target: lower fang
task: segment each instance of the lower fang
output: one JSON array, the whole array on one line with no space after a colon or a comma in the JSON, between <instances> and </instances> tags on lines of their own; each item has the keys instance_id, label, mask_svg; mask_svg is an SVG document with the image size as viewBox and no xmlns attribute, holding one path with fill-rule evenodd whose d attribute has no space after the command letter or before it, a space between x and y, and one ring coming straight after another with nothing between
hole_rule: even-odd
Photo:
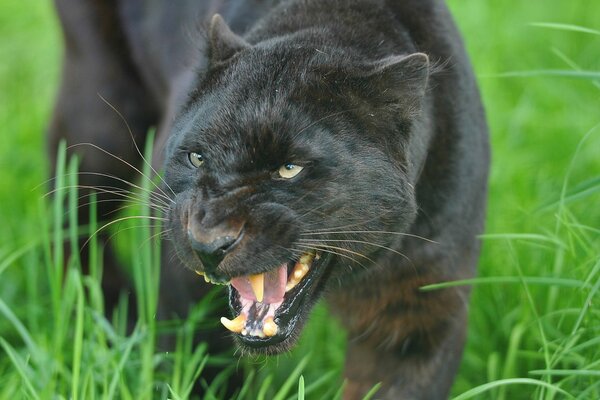
<instances>
[{"instance_id":1,"label":"lower fang","mask_svg":"<svg viewBox=\"0 0 600 400\"><path fill-rule=\"evenodd\" d=\"M274 322L272 317L269 317L264 321L263 326L263 332L266 337L271 337L278 333L278 325Z\"/></svg>"},{"instance_id":2,"label":"lower fang","mask_svg":"<svg viewBox=\"0 0 600 400\"><path fill-rule=\"evenodd\" d=\"M220 321L226 328L232 332L237 333L241 333L244 329L246 321L246 316L242 314L241 314L233 320L230 320L224 317L221 318Z\"/></svg>"}]
</instances>

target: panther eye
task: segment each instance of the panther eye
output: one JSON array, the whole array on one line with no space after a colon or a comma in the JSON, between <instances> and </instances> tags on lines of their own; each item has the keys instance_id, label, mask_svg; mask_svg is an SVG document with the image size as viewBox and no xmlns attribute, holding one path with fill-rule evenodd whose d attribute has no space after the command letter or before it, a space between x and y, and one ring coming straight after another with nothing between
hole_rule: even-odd
<instances>
[{"instance_id":1,"label":"panther eye","mask_svg":"<svg viewBox=\"0 0 600 400\"><path fill-rule=\"evenodd\" d=\"M286 163L279 168L278 173L280 177L286 179L290 179L298 175L303 169L303 167L301 166L290 163Z\"/></svg>"},{"instance_id":2,"label":"panther eye","mask_svg":"<svg viewBox=\"0 0 600 400\"><path fill-rule=\"evenodd\" d=\"M188 154L188 156L189 160L192 165L197 168L201 167L204 163L203 157L200 153L192 152Z\"/></svg>"}]
</instances>

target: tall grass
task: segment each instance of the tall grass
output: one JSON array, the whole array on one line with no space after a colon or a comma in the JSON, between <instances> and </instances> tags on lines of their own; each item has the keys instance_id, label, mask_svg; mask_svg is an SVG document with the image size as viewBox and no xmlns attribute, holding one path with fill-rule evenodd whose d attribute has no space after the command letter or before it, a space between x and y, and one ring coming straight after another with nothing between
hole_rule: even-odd
<instances>
[{"instance_id":1,"label":"tall grass","mask_svg":"<svg viewBox=\"0 0 600 400\"><path fill-rule=\"evenodd\" d=\"M454 399L600 399L600 310L597 299L600 286L600 174L599 87L599 4L593 0L532 2L512 0L497 4L475 0L449 1L462 30L479 78L492 132L494 155L491 179L489 213L479 276L473 280L433 285L422 290L435 290L446 285L472 285L469 337L463 363L453 391ZM0 3L0 174L0 399L27 398L160 398L187 399L195 381L205 387L206 398L223 399L227 375L240 370L247 376L234 399L341 398L345 335L322 304L317 307L296 351L274 358L239 359L235 354L208 354L205 345L194 345L192 338L199 326L215 325L207 316L219 293L214 293L195 306L187 320L169 323L156 321L159 247L155 238L161 227L132 221L114 225L111 232L134 282L138 320L136 326L128 326L129 297L124 295L113 315L106 316L99 282L103 273L102 245L93 234L99 227L93 217L89 226L78 227L76 211L77 160L67 160L61 148L53 200L42 199L48 186L40 185L53 170L43 158L43 127L47 121L58 76L60 40L50 1L26 2L7 0ZM81 236L90 237L87 251L89 270L82 271L78 251L65 251L64 243L76 244ZM177 337L175 351L161 351L156 341L165 331ZM210 382L204 373L208 366L221 366L223 373ZM150 215L149 208L134 204L127 215ZM141 187L149 189L153 182L141 179Z\"/></svg>"}]
</instances>

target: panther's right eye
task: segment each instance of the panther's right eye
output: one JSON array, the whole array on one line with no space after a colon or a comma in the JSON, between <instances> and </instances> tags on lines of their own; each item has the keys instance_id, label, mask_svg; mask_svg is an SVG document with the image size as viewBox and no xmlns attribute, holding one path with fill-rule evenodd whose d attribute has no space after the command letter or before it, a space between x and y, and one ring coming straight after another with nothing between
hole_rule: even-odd
<instances>
[{"instance_id":1,"label":"panther's right eye","mask_svg":"<svg viewBox=\"0 0 600 400\"><path fill-rule=\"evenodd\" d=\"M192 153L188 153L188 158L191 164L196 168L202 167L201 166L205 163L201 154L194 152L190 152Z\"/></svg>"}]
</instances>

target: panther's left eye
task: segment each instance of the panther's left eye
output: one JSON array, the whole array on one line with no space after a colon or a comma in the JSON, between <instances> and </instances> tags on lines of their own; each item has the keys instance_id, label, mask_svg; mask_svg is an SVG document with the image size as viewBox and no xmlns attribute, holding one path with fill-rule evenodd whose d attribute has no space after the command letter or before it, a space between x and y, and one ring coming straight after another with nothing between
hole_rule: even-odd
<instances>
[{"instance_id":1,"label":"panther's left eye","mask_svg":"<svg viewBox=\"0 0 600 400\"><path fill-rule=\"evenodd\" d=\"M292 163L286 163L280 167L278 171L278 175L282 178L286 179L290 179L298 175L303 169L303 167Z\"/></svg>"},{"instance_id":2,"label":"panther's left eye","mask_svg":"<svg viewBox=\"0 0 600 400\"><path fill-rule=\"evenodd\" d=\"M192 152L188 154L188 156L189 160L192 165L197 168L201 167L204 163L204 160L201 154L194 152Z\"/></svg>"}]
</instances>

